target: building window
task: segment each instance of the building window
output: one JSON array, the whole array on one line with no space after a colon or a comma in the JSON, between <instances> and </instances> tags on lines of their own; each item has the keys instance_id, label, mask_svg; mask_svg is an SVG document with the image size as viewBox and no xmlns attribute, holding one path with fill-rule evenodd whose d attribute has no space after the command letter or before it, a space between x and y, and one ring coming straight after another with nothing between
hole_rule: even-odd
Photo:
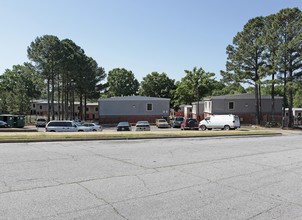
<instances>
[{"instance_id":1,"label":"building window","mask_svg":"<svg viewBox=\"0 0 302 220\"><path fill-rule=\"evenodd\" d=\"M35 108L35 104L33 104L33 108Z\"/></svg>"},{"instance_id":2,"label":"building window","mask_svg":"<svg viewBox=\"0 0 302 220\"><path fill-rule=\"evenodd\" d=\"M42 105L40 105L40 109L42 109Z\"/></svg>"},{"instance_id":3,"label":"building window","mask_svg":"<svg viewBox=\"0 0 302 220\"><path fill-rule=\"evenodd\" d=\"M234 101L233 103L232 101L228 103L228 109L230 110L234 110Z\"/></svg>"},{"instance_id":4,"label":"building window","mask_svg":"<svg viewBox=\"0 0 302 220\"><path fill-rule=\"evenodd\" d=\"M98 107L97 108L96 106L95 111L98 112Z\"/></svg>"},{"instance_id":5,"label":"building window","mask_svg":"<svg viewBox=\"0 0 302 220\"><path fill-rule=\"evenodd\" d=\"M89 108L86 108L86 112L90 111L89 110Z\"/></svg>"},{"instance_id":6,"label":"building window","mask_svg":"<svg viewBox=\"0 0 302 220\"><path fill-rule=\"evenodd\" d=\"M153 104L149 103L147 105L147 111L152 111L153 109Z\"/></svg>"}]
</instances>

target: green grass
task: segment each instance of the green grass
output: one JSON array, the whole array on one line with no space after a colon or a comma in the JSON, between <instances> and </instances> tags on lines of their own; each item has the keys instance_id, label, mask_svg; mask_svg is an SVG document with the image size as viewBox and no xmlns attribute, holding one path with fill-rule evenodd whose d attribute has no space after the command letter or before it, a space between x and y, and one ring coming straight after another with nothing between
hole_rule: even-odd
<instances>
[{"instance_id":1,"label":"green grass","mask_svg":"<svg viewBox=\"0 0 302 220\"><path fill-rule=\"evenodd\" d=\"M91 140L100 139L124 139L147 138L153 138L190 137L205 137L228 136L234 136L257 135L270 135L277 134L276 132L261 130L252 130L244 129L246 130L224 131L219 130L215 131L154 131L138 132L134 131L130 132L91 132L85 133L87 132L57 133L33 132L27 132L13 133L7 134L1 133L0 137L0 141L4 142L6 140L36 140L57 140L80 139L93 139Z\"/></svg>"}]
</instances>

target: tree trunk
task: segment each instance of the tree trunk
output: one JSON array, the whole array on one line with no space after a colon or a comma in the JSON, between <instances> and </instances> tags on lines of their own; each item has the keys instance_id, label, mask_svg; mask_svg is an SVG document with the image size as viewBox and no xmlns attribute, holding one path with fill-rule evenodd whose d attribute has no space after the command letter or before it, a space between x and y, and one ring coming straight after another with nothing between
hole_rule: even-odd
<instances>
[{"instance_id":1,"label":"tree trunk","mask_svg":"<svg viewBox=\"0 0 302 220\"><path fill-rule=\"evenodd\" d=\"M50 79L48 76L47 81L47 94L48 98L47 103L47 121L50 121Z\"/></svg>"},{"instance_id":2,"label":"tree trunk","mask_svg":"<svg viewBox=\"0 0 302 220\"><path fill-rule=\"evenodd\" d=\"M54 76L54 72L52 69L51 80L51 85L52 89L51 94L51 108L52 116L52 120L55 120L55 116L54 101L54 95L55 91L54 93L55 85L54 87L55 83Z\"/></svg>"},{"instance_id":3,"label":"tree trunk","mask_svg":"<svg viewBox=\"0 0 302 220\"><path fill-rule=\"evenodd\" d=\"M271 98L272 96L271 105L271 118L272 122L275 122L275 89L274 85L275 87L275 81L274 83L275 77L275 73L273 73L272 76L272 85Z\"/></svg>"},{"instance_id":4,"label":"tree trunk","mask_svg":"<svg viewBox=\"0 0 302 220\"><path fill-rule=\"evenodd\" d=\"M60 95L61 97L60 88L60 81L59 77L60 78L58 74L57 81L57 91L58 89L57 93L58 91L57 100L58 98L57 103L58 119L61 120L61 108Z\"/></svg>"},{"instance_id":5,"label":"tree trunk","mask_svg":"<svg viewBox=\"0 0 302 220\"><path fill-rule=\"evenodd\" d=\"M259 111L259 100L258 89L258 85L259 84L255 83L255 98L256 102L255 105L256 115L255 113L256 119L256 125L259 125L260 124Z\"/></svg>"},{"instance_id":6,"label":"tree trunk","mask_svg":"<svg viewBox=\"0 0 302 220\"><path fill-rule=\"evenodd\" d=\"M262 121L263 123L262 110L262 102L261 87L261 83L259 80L259 89L258 87L259 94L258 95L259 99L258 104L259 102L259 123L260 125Z\"/></svg>"},{"instance_id":7,"label":"tree trunk","mask_svg":"<svg viewBox=\"0 0 302 220\"><path fill-rule=\"evenodd\" d=\"M293 77L293 73L291 69L289 72L289 79L291 83L290 84L288 89L289 97L289 101L288 105L289 103L288 116L289 121L288 123L288 127L291 128L293 127L293 110L292 112L293 104L293 92L292 85Z\"/></svg>"},{"instance_id":8,"label":"tree trunk","mask_svg":"<svg viewBox=\"0 0 302 220\"><path fill-rule=\"evenodd\" d=\"M282 127L287 127L286 120L286 116L285 118L286 114L285 109L287 107L286 90L287 83L286 76L286 70L284 73L284 78L283 93L283 105L282 120Z\"/></svg>"},{"instance_id":9,"label":"tree trunk","mask_svg":"<svg viewBox=\"0 0 302 220\"><path fill-rule=\"evenodd\" d=\"M86 121L87 120L86 115L87 111L86 113L87 103L87 99L85 94L84 99L84 120Z\"/></svg>"},{"instance_id":10,"label":"tree trunk","mask_svg":"<svg viewBox=\"0 0 302 220\"><path fill-rule=\"evenodd\" d=\"M79 112L80 119L82 122L83 118L83 98L81 94L80 96L80 104L79 109L80 107Z\"/></svg>"}]
</instances>

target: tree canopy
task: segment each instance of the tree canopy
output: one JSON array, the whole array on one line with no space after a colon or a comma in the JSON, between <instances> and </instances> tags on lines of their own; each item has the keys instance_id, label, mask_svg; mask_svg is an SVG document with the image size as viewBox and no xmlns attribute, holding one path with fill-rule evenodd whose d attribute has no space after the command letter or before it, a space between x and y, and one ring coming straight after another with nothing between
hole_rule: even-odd
<instances>
[{"instance_id":1,"label":"tree canopy","mask_svg":"<svg viewBox=\"0 0 302 220\"><path fill-rule=\"evenodd\" d=\"M192 104L192 102L199 101L204 97L211 94L211 90L213 89L214 81L216 81L212 78L216 75L213 73L206 72L201 68L194 67L192 71L188 70L185 70L186 75L183 77L179 83L177 83L177 87L175 93L176 102L178 105L183 104Z\"/></svg>"},{"instance_id":2,"label":"tree canopy","mask_svg":"<svg viewBox=\"0 0 302 220\"><path fill-rule=\"evenodd\" d=\"M160 74L157 72L153 72L144 77L142 82L140 83L139 94L143 96L157 97L164 98L168 98L172 97L173 92L176 88L175 84L175 80L169 78L166 73L162 73Z\"/></svg>"},{"instance_id":3,"label":"tree canopy","mask_svg":"<svg viewBox=\"0 0 302 220\"><path fill-rule=\"evenodd\" d=\"M108 84L108 91L104 94L108 97L119 96L128 96L137 95L139 87L139 83L132 72L127 70L123 68L116 68L108 72L107 82Z\"/></svg>"},{"instance_id":4,"label":"tree canopy","mask_svg":"<svg viewBox=\"0 0 302 220\"><path fill-rule=\"evenodd\" d=\"M59 118L72 119L78 118L82 120L86 117L85 111L87 99L98 99L101 89L104 89L101 82L106 76L104 69L98 66L97 62L92 58L87 56L82 48L69 39L65 39L61 41L55 36L49 35L45 35L37 38L30 45L27 50L29 59L35 63L38 73L40 73L47 83L48 104L51 111L48 111L48 120L55 119L56 114L54 105L55 101L59 103L59 109L61 109L62 115L58 115ZM75 100L80 100L80 114L76 116L74 112L74 104Z\"/></svg>"},{"instance_id":5,"label":"tree canopy","mask_svg":"<svg viewBox=\"0 0 302 220\"><path fill-rule=\"evenodd\" d=\"M0 76L0 108L2 111L2 113L21 114L30 114L30 103L32 100L40 97L43 86L43 82L36 72L33 66L28 63L23 64L25 65L15 65L11 70L9 69L6 70L3 75Z\"/></svg>"}]
</instances>

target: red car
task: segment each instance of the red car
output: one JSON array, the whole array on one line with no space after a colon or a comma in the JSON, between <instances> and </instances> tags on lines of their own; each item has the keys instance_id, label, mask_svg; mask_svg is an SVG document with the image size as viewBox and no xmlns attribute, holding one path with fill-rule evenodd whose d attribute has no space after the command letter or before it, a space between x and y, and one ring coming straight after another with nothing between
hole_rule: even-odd
<instances>
[{"instance_id":1,"label":"red car","mask_svg":"<svg viewBox=\"0 0 302 220\"><path fill-rule=\"evenodd\" d=\"M189 118L185 118L181 124L181 130L187 130L185 129L194 130L192 129L196 130L199 130L199 124L197 120L198 119Z\"/></svg>"}]
</instances>

